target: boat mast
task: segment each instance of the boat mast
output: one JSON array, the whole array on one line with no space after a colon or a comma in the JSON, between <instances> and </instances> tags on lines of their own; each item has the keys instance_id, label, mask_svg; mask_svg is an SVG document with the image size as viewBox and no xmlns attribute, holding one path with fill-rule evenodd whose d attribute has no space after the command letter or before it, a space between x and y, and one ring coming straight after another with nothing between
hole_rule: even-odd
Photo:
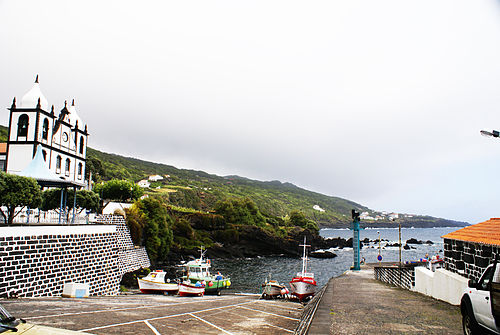
<instances>
[{"instance_id":1,"label":"boat mast","mask_svg":"<svg viewBox=\"0 0 500 335\"><path fill-rule=\"evenodd\" d=\"M307 271L307 262L306 251L306 247L308 247L311 245L306 245L306 238L304 235L304 244L298 246L302 246L304 247L303 251L303 255L302 260L303 260L302 269L302 276L304 276Z\"/></svg>"},{"instance_id":2,"label":"boat mast","mask_svg":"<svg viewBox=\"0 0 500 335\"><path fill-rule=\"evenodd\" d=\"M204 246L201 246L200 249L200 263L203 259L203 257L205 253L203 251ZM206 253L206 250L205 251Z\"/></svg>"}]
</instances>

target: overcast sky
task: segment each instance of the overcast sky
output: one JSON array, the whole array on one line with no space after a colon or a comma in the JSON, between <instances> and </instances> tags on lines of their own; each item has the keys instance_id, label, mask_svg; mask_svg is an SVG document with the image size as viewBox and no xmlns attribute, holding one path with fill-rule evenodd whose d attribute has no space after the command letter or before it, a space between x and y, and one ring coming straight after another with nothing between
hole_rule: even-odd
<instances>
[{"instance_id":1,"label":"overcast sky","mask_svg":"<svg viewBox=\"0 0 500 335\"><path fill-rule=\"evenodd\" d=\"M480 129L500 129L500 2L491 0L395 1L271 1L42 1L0 0L0 106L9 107L14 96L20 99L31 88L36 74L40 74L40 86L48 101L59 111L67 100L75 99L78 113L90 131L89 145L100 150L220 175L235 174L255 179L287 181L307 189L352 200L373 209L430 215L474 223L500 216L500 140L479 136ZM8 110L0 111L0 124L8 125Z\"/></svg>"}]
</instances>

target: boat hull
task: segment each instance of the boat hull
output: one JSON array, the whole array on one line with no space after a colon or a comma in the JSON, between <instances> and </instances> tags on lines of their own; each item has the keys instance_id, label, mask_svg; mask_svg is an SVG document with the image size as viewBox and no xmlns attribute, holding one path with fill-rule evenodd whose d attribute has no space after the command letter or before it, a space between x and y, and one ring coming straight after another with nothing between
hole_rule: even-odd
<instances>
[{"instance_id":1,"label":"boat hull","mask_svg":"<svg viewBox=\"0 0 500 335\"><path fill-rule=\"evenodd\" d=\"M173 294L177 292L179 288L178 284L174 283L163 283L150 281L138 278L138 280L139 290L143 293L166 293Z\"/></svg>"},{"instance_id":2,"label":"boat hull","mask_svg":"<svg viewBox=\"0 0 500 335\"><path fill-rule=\"evenodd\" d=\"M313 278L299 277L294 277L290 283L291 288L290 293L295 296L302 301L308 297L313 296L316 292L316 282Z\"/></svg>"},{"instance_id":3,"label":"boat hull","mask_svg":"<svg viewBox=\"0 0 500 335\"><path fill-rule=\"evenodd\" d=\"M180 296L203 296L205 292L205 286L196 286L192 284L181 283L180 285L179 283L179 290L178 292Z\"/></svg>"},{"instance_id":4,"label":"boat hull","mask_svg":"<svg viewBox=\"0 0 500 335\"><path fill-rule=\"evenodd\" d=\"M271 297L269 298L283 296L288 293L288 291L284 285L275 284L269 283L261 285L263 286L262 296L265 297Z\"/></svg>"},{"instance_id":5,"label":"boat hull","mask_svg":"<svg viewBox=\"0 0 500 335\"><path fill-rule=\"evenodd\" d=\"M230 280L229 278L225 278L220 280L216 280L212 278L208 277L188 277L192 284L193 283L200 282L204 281L206 283L205 288L205 294L220 293L221 290L229 288L231 284Z\"/></svg>"}]
</instances>

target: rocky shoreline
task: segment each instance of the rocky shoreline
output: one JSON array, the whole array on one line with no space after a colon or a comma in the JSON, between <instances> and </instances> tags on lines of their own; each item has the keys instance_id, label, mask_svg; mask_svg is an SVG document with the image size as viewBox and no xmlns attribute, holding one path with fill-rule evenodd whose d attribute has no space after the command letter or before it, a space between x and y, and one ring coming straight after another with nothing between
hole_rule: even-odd
<instances>
[{"instance_id":1,"label":"rocky shoreline","mask_svg":"<svg viewBox=\"0 0 500 335\"><path fill-rule=\"evenodd\" d=\"M237 243L217 243L207 249L207 257L219 259L249 258L280 255L291 257L301 257L303 250L300 246L306 237L307 244L311 246L309 253L309 257L322 258L335 258L337 255L328 249L335 249L352 248L353 238L346 239L341 237L331 238L324 238L307 230L303 230L286 238L274 236L259 228L249 226L241 230ZM174 264L199 257L199 251L191 249L179 249L173 248L169 255L169 263ZM433 244L433 241L422 241L410 238L403 245L404 249L416 248L411 245L420 244ZM371 240L366 238L360 241L361 249L365 245L374 244L378 243L378 240ZM389 244L389 240L380 240L384 243L384 247L399 247L399 243Z\"/></svg>"}]
</instances>

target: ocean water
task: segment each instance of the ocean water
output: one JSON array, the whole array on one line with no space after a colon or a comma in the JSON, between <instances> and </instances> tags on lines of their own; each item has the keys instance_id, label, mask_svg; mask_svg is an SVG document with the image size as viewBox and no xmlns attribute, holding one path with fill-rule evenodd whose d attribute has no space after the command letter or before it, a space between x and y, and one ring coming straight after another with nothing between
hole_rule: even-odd
<instances>
[{"instance_id":1,"label":"ocean water","mask_svg":"<svg viewBox=\"0 0 500 335\"><path fill-rule=\"evenodd\" d=\"M302 265L302 259L279 256L242 259L212 259L212 269L230 277L232 283L231 292L261 293L261 285L269 275L273 279L285 284L289 287L289 282L296 273L301 271ZM443 257L443 241L441 236L460 228L453 227L451 228L402 228L402 240L404 245L407 239L414 238L425 242L429 240L434 244L411 245L416 249L402 250L402 261L420 260L427 253L431 256L438 254ZM398 243L398 228L385 228L383 229L365 229L360 231L360 239L368 238L377 242L366 245L361 249L361 257L365 258L367 263L376 263L379 252L378 238L382 239L380 251L383 262L398 262L399 256L399 247L385 247L386 244ZM313 271L319 288L325 285L331 277L335 277L340 275L351 267L353 263L353 252L352 248L333 250L338 256L332 259L324 259L310 258L308 264L308 271ZM319 234L326 238L341 237L347 239L353 237L353 231L346 229L322 229Z\"/></svg>"}]
</instances>

